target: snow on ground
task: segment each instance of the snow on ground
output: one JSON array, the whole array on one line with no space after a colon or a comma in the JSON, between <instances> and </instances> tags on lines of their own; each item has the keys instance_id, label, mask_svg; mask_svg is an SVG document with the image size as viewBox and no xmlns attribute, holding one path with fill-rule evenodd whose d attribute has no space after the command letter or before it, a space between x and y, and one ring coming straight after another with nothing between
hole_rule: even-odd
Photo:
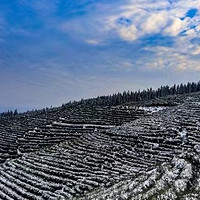
<instances>
[{"instance_id":1,"label":"snow on ground","mask_svg":"<svg viewBox=\"0 0 200 200\"><path fill-rule=\"evenodd\" d=\"M108 128L112 128L116 126L114 125L105 125L91 124L78 124L66 123L54 121L53 124L53 125L68 126L80 127L81 126L84 128L89 127L93 127Z\"/></svg>"},{"instance_id":2,"label":"snow on ground","mask_svg":"<svg viewBox=\"0 0 200 200\"><path fill-rule=\"evenodd\" d=\"M153 199L154 200L166 200L170 199L170 200L174 199L175 200L179 199L178 197L182 197L180 199L187 200L192 199L197 200L198 191L197 182L193 179L198 179L199 175L195 176L196 171L194 170L191 162L189 162L187 158L185 159L181 157L176 157L169 163L163 163L161 166L140 175L133 180L129 179L115 184L109 188L103 188L95 192L89 193L84 197L79 199L81 200L85 199L90 200L100 200L105 199L114 200L118 199L145 200ZM194 189L193 194L187 194L189 191L189 186L190 188L193 180L195 185L193 185ZM192 154L188 157L199 157L199 155Z\"/></svg>"},{"instance_id":3,"label":"snow on ground","mask_svg":"<svg viewBox=\"0 0 200 200\"><path fill-rule=\"evenodd\" d=\"M184 130L178 132L178 134L179 134L181 138L183 143L184 143L187 138L188 133L186 129L182 129Z\"/></svg>"},{"instance_id":4,"label":"snow on ground","mask_svg":"<svg viewBox=\"0 0 200 200\"><path fill-rule=\"evenodd\" d=\"M156 112L169 108L167 107L163 107L160 106L156 107L139 107L139 110L142 110L153 113Z\"/></svg>"}]
</instances>

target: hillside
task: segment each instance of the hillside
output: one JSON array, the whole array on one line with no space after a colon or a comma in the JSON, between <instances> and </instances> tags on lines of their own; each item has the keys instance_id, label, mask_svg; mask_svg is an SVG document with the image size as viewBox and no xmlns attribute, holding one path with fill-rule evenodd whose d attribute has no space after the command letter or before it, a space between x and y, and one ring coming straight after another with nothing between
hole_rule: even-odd
<instances>
[{"instance_id":1,"label":"hillside","mask_svg":"<svg viewBox=\"0 0 200 200\"><path fill-rule=\"evenodd\" d=\"M188 94L170 95L137 102L129 102L114 106L92 105L85 103L32 112L28 112L12 117L2 117L0 123L0 162L0 199L4 200L17 199L94 199L132 199L136 200L169 199L200 199L199 192L199 165L200 137L199 133L200 125L200 92Z\"/></svg>"}]
</instances>

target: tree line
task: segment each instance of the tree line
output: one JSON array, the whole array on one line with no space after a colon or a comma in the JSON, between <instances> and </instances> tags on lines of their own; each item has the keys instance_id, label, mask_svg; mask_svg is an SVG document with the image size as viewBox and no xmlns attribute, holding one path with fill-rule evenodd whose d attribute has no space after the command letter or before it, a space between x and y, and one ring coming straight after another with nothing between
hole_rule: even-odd
<instances>
[{"instance_id":1,"label":"tree line","mask_svg":"<svg viewBox=\"0 0 200 200\"><path fill-rule=\"evenodd\" d=\"M96 98L82 99L79 101L75 101L64 104L60 107L66 109L64 108L73 107L78 105L99 106L115 106L120 105L124 103L134 102L138 102L147 100L151 100L156 98L163 97L170 95L187 94L195 92L200 92L200 80L198 83L190 82L186 84L175 84L171 87L167 85L166 86L162 86L159 88L155 90L151 88L141 91L139 90L134 92L132 91L123 91L125 92L106 96L99 96ZM0 114L0 117L14 117L18 115L18 113L17 109L13 110L15 111L9 110ZM29 111L26 112L39 112L46 113L52 111L52 109L57 109L52 107L50 108L45 108L41 110Z\"/></svg>"},{"instance_id":2,"label":"tree line","mask_svg":"<svg viewBox=\"0 0 200 200\"><path fill-rule=\"evenodd\" d=\"M8 118L13 117L14 117L18 115L18 113L17 109L13 110L15 111L9 110L5 112L2 112L0 115L0 117L10 117Z\"/></svg>"},{"instance_id":3,"label":"tree line","mask_svg":"<svg viewBox=\"0 0 200 200\"><path fill-rule=\"evenodd\" d=\"M141 91L139 90L134 92L132 91L123 91L125 92L106 96L98 96L97 98L83 99L81 101L75 102L77 101L71 102L67 104L63 104L64 108L66 105L68 106L72 106L76 105L85 104L95 106L116 106L125 103L132 102L136 102L154 99L156 98L163 97L170 95L187 94L200 91L200 80L198 83L190 82L186 84L175 84L171 87L167 85L166 86L162 86L158 89L154 90L151 88Z\"/></svg>"}]
</instances>

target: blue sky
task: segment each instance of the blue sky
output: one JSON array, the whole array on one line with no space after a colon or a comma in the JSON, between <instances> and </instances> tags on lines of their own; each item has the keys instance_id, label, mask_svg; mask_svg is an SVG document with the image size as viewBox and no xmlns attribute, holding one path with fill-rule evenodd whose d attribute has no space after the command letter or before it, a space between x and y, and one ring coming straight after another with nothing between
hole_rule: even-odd
<instances>
[{"instance_id":1,"label":"blue sky","mask_svg":"<svg viewBox=\"0 0 200 200\"><path fill-rule=\"evenodd\" d=\"M161 85L200 80L200 0L194 0L122 0L78 0L74 1L68 0L0 0L0 111L17 108L21 111L29 109L56 106L71 100L115 93L119 91L143 89L150 87L156 88Z\"/></svg>"}]
</instances>

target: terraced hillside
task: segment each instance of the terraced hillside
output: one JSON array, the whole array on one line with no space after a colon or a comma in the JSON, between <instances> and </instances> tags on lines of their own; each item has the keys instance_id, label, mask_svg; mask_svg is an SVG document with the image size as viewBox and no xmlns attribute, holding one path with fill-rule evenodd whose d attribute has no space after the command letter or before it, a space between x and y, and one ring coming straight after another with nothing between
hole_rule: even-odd
<instances>
[{"instance_id":1,"label":"terraced hillside","mask_svg":"<svg viewBox=\"0 0 200 200\"><path fill-rule=\"evenodd\" d=\"M127 122L132 121L141 117L146 116L151 113L135 107L131 108L127 108L122 106L114 107L104 107L81 105L75 106L61 107L45 110L24 113L14 117L4 118L0 118L0 135L1 139L0 144L0 162L2 162L8 158L14 158L19 156L21 152L29 152L33 151L38 150L42 147L48 146L59 143L66 140L76 138L83 134L88 133L94 132L94 130L101 130L122 124L123 122Z\"/></svg>"},{"instance_id":2,"label":"terraced hillside","mask_svg":"<svg viewBox=\"0 0 200 200\"><path fill-rule=\"evenodd\" d=\"M147 171L146 173L140 174L135 178L130 179L119 182L108 188L101 188L95 191L88 194L83 198L78 198L84 200L84 199L93 200L98 200L107 199L111 200L122 199L132 199L136 200L140 199L163 200L173 200L177 199L186 200L198 200L200 196L200 192L199 191L200 187L199 183L200 179L199 174L199 166L200 162L199 155L199 147L200 146L196 147L194 152L186 153L181 154L179 157L172 159L172 161L168 163L166 162L152 170Z\"/></svg>"},{"instance_id":3,"label":"terraced hillside","mask_svg":"<svg viewBox=\"0 0 200 200\"><path fill-rule=\"evenodd\" d=\"M139 104L129 104L113 107L93 107L85 105L53 109L47 112L34 112L22 114L13 119L5 118L1 119L1 144L0 187L0 199L49 199L133 199L137 200L164 199L200 199L199 192L199 182L200 122L200 93L194 93L189 95L182 95L153 100Z\"/></svg>"}]
</instances>

